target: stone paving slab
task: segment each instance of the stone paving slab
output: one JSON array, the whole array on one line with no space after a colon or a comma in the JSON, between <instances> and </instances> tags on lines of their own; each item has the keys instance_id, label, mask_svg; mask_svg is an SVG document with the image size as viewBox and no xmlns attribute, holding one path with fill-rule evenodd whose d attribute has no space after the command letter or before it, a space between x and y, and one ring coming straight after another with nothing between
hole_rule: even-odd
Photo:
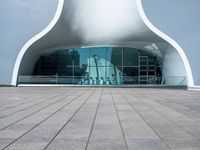
<instances>
[{"instance_id":1,"label":"stone paving slab","mask_svg":"<svg viewBox=\"0 0 200 150\"><path fill-rule=\"evenodd\" d=\"M200 150L200 91L191 91L171 89L119 88L106 88L50 87L2 87L0 90L0 149L11 150L103 150Z\"/></svg>"}]
</instances>

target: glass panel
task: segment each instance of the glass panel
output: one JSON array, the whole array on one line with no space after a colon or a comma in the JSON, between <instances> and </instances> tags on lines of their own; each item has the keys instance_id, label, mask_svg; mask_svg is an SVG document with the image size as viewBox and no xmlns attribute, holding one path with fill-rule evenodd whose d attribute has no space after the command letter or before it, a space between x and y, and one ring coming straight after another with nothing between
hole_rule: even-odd
<instances>
[{"instance_id":1,"label":"glass panel","mask_svg":"<svg viewBox=\"0 0 200 150\"><path fill-rule=\"evenodd\" d=\"M123 84L123 80L122 76L123 74L121 70L122 70L122 67L116 67L112 65L113 66L109 65L111 66L106 67L106 78L105 78L107 82L106 83L106 84L110 83L108 84L114 85L118 85Z\"/></svg>"},{"instance_id":2,"label":"glass panel","mask_svg":"<svg viewBox=\"0 0 200 150\"><path fill-rule=\"evenodd\" d=\"M111 59L110 63L111 62L114 66L122 66L122 48L112 48Z\"/></svg>"},{"instance_id":3,"label":"glass panel","mask_svg":"<svg viewBox=\"0 0 200 150\"><path fill-rule=\"evenodd\" d=\"M134 84L154 84L169 83L169 77L166 77L166 82L162 81L162 75L161 68L157 61L155 57L150 54L137 49L129 48L124 48L116 47L118 48L106 47L100 47L98 48L78 48L70 49L58 50L53 53L46 54L40 58L35 66L33 77L31 79L32 82L42 83L67 84L90 85L111 85ZM40 78L45 79L40 81ZM183 83L186 81L182 81Z\"/></svg>"},{"instance_id":4,"label":"glass panel","mask_svg":"<svg viewBox=\"0 0 200 150\"><path fill-rule=\"evenodd\" d=\"M109 47L107 48L106 49L106 58L107 62L112 63L112 54L113 48ZM106 64L107 67L109 64Z\"/></svg>"},{"instance_id":5,"label":"glass panel","mask_svg":"<svg viewBox=\"0 0 200 150\"><path fill-rule=\"evenodd\" d=\"M123 67L123 72L124 76L138 76L138 67Z\"/></svg>"},{"instance_id":6,"label":"glass panel","mask_svg":"<svg viewBox=\"0 0 200 150\"><path fill-rule=\"evenodd\" d=\"M138 66L138 50L129 48L123 48L123 66Z\"/></svg>"},{"instance_id":7,"label":"glass panel","mask_svg":"<svg viewBox=\"0 0 200 150\"><path fill-rule=\"evenodd\" d=\"M57 76L59 77L55 77L55 79L57 82L57 84L74 84L74 81L73 76Z\"/></svg>"},{"instance_id":8,"label":"glass panel","mask_svg":"<svg viewBox=\"0 0 200 150\"><path fill-rule=\"evenodd\" d=\"M75 55L79 55L79 63L76 63L76 66L80 66L81 68L85 68L88 64L88 60L90 57L90 49L88 48L77 48L73 50L76 51L77 54Z\"/></svg>"},{"instance_id":9,"label":"glass panel","mask_svg":"<svg viewBox=\"0 0 200 150\"><path fill-rule=\"evenodd\" d=\"M36 63L34 71L34 75L55 75L57 72L57 58L56 54L53 53L48 55L42 56L41 56L37 63Z\"/></svg>"},{"instance_id":10,"label":"glass panel","mask_svg":"<svg viewBox=\"0 0 200 150\"><path fill-rule=\"evenodd\" d=\"M105 61L106 63L106 50L108 49L101 47L103 48L90 48L90 66L104 66L106 65Z\"/></svg>"},{"instance_id":11,"label":"glass panel","mask_svg":"<svg viewBox=\"0 0 200 150\"><path fill-rule=\"evenodd\" d=\"M124 84L138 84L138 67L124 67L123 70L123 74Z\"/></svg>"}]
</instances>

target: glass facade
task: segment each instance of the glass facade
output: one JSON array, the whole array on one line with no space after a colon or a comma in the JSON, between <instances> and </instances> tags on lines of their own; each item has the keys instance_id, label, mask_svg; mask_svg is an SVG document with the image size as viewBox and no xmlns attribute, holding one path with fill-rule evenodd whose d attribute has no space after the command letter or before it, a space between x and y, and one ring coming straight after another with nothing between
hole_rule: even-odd
<instances>
[{"instance_id":1,"label":"glass facade","mask_svg":"<svg viewBox=\"0 0 200 150\"><path fill-rule=\"evenodd\" d=\"M64 84L89 85L115 85L148 84L161 84L162 75L161 70L161 66L158 62L155 56L153 56L149 53L145 52L141 50L130 48L108 47L99 47L97 48L74 48L70 49L58 50L53 53L51 53L41 56L37 62L34 69L33 77L52 78L52 81L49 83ZM38 83L42 83L46 81L34 80Z\"/></svg>"}]
</instances>

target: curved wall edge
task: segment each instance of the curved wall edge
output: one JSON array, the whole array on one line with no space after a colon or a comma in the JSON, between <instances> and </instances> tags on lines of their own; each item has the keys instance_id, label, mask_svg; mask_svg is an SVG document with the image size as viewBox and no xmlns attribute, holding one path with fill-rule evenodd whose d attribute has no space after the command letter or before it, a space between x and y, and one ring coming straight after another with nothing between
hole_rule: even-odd
<instances>
[{"instance_id":1,"label":"curved wall edge","mask_svg":"<svg viewBox=\"0 0 200 150\"><path fill-rule=\"evenodd\" d=\"M178 43L166 34L162 32L153 25L147 17L144 11L142 3L142 0L137 0L137 5L139 13L143 21L148 28L157 35L161 38L168 42L168 43L176 49L179 54L184 64L186 70L187 78L187 83L188 87L192 87L194 86L194 82L192 72L191 67L187 58L184 52L184 51Z\"/></svg>"},{"instance_id":2,"label":"curved wall edge","mask_svg":"<svg viewBox=\"0 0 200 150\"><path fill-rule=\"evenodd\" d=\"M11 85L15 86L17 85L17 81L19 69L21 61L24 55L30 46L37 41L47 34L55 25L59 19L61 15L64 4L64 0L59 0L57 10L52 20L48 26L42 31L38 34L29 40L23 47L20 51L18 55L15 63L13 72Z\"/></svg>"},{"instance_id":3,"label":"curved wall edge","mask_svg":"<svg viewBox=\"0 0 200 150\"><path fill-rule=\"evenodd\" d=\"M178 44L178 43L166 34L162 32L153 25L147 17L144 11L142 3L142 0L136 0L136 2L137 8L139 12L139 16L141 20L148 29L159 37L167 42L177 53L180 57L179 57L182 61L185 68L187 84L188 87L193 87L194 85L193 77L191 68L188 60L185 54L183 49ZM62 13L64 5L65 0L59 0L57 8L57 10L54 17L50 23L45 29L35 36L28 41L23 47L20 51L17 57L14 68L12 78L12 82L11 84L15 86L17 85L17 80L19 72L20 65L23 58L25 54L32 45L43 37L47 34L54 28L58 21Z\"/></svg>"}]
</instances>

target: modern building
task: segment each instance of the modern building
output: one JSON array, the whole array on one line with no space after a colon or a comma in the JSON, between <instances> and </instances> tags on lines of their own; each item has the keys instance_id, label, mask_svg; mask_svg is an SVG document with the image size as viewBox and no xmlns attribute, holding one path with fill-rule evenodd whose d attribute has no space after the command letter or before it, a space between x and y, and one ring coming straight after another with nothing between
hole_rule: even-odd
<instances>
[{"instance_id":1,"label":"modern building","mask_svg":"<svg viewBox=\"0 0 200 150\"><path fill-rule=\"evenodd\" d=\"M18 85L35 84L44 84L87 85L145 85L174 86L185 86L192 87L200 85L200 53L199 49L200 37L200 0L180 0L176 1L170 0L166 1L146 0L45 0L41 1L35 0L1 0L0 5L0 41L1 45L0 56L0 84Z\"/></svg>"}]
</instances>

